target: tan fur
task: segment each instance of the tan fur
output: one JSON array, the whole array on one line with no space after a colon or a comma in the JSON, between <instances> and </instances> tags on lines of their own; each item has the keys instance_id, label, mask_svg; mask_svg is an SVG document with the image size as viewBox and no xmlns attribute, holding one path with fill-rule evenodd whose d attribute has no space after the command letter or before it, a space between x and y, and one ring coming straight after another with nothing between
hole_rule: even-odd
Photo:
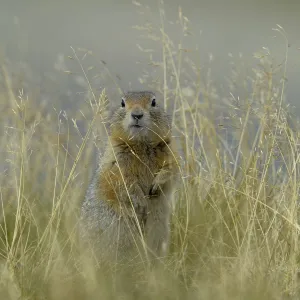
<instances>
[{"instance_id":1,"label":"tan fur","mask_svg":"<svg viewBox=\"0 0 300 300\"><path fill-rule=\"evenodd\" d=\"M169 237L170 201L172 184L176 177L177 167L176 154L172 145L171 128L171 123L167 115L159 105L153 107L151 104L155 96L152 92L133 92L125 95L126 106L117 110L112 119L108 144L96 175L88 191L82 210L81 232L83 237L90 236L101 252L105 252L104 245L107 245L111 252L118 251L122 256L137 247L136 239L142 238L146 243L147 253L153 257L165 255ZM144 115L138 120L132 117L132 113ZM133 127L137 123L139 127ZM114 235L118 232L118 238Z\"/></svg>"}]
</instances>

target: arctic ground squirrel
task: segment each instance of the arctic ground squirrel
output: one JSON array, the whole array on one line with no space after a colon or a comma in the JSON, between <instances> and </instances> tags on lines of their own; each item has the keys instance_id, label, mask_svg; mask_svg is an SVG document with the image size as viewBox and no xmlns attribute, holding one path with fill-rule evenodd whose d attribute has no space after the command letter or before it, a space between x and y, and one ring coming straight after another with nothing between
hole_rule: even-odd
<instances>
[{"instance_id":1,"label":"arctic ground squirrel","mask_svg":"<svg viewBox=\"0 0 300 300\"><path fill-rule=\"evenodd\" d=\"M106 148L87 191L85 199L81 208L80 231L80 237L86 247L91 246L99 255L123 258L137 250L139 254L144 253L152 258L165 256L168 249L170 230L171 200L178 171L177 157L174 145L172 140L171 119L157 99L152 91L127 92L121 99L119 108L113 113L109 123L109 134Z\"/></svg>"}]
</instances>

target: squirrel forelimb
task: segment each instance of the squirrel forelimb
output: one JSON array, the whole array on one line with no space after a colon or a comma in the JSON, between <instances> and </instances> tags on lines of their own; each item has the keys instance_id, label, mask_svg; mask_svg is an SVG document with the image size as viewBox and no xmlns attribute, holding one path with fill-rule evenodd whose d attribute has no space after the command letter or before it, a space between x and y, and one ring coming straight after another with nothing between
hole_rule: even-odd
<instances>
[{"instance_id":1,"label":"squirrel forelimb","mask_svg":"<svg viewBox=\"0 0 300 300\"><path fill-rule=\"evenodd\" d=\"M127 192L125 188L123 192L124 193L126 193L128 198L127 197L128 201L126 202L127 214L129 217L133 217L135 213L139 216L143 216L146 213L148 200L147 202L147 200L149 196L144 194L144 193L141 188L138 184L132 184L131 186L127 188Z\"/></svg>"},{"instance_id":2,"label":"squirrel forelimb","mask_svg":"<svg viewBox=\"0 0 300 300\"><path fill-rule=\"evenodd\" d=\"M157 174L154 179L151 187L149 193L150 196L158 195L160 191L160 187L167 183L167 182L171 180L172 176L172 172L169 170L165 169L161 169Z\"/></svg>"}]
</instances>

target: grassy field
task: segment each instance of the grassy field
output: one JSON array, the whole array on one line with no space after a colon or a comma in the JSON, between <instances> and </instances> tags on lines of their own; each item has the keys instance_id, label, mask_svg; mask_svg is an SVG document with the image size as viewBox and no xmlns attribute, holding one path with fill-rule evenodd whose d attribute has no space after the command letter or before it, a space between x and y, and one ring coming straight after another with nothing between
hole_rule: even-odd
<instances>
[{"instance_id":1,"label":"grassy field","mask_svg":"<svg viewBox=\"0 0 300 300\"><path fill-rule=\"evenodd\" d=\"M4 90L0 95L1 124L0 129L0 200L1 205L0 226L0 299L224 299L299 299L299 226L298 222L299 174L299 137L298 124L288 110L285 99L288 46L284 30L279 26L275 28L286 47L283 64L275 64L267 48L256 54L256 63L248 69L242 67L242 59L233 66L225 96L214 87L209 67L205 71L191 60L187 49L172 42L164 28L164 15L161 11L161 22L157 29L148 24L138 28L146 37L162 45L161 62L149 57L157 76L152 81L147 73L140 80L145 87L153 89L173 115L174 135L180 150L181 178L174 197L175 207L172 218L172 236L169 254L155 270L143 264L108 269L102 265L85 260L80 253L76 232L79 210L94 164L95 151L103 148L106 135L104 128L107 99L105 91L96 92L90 84L89 73L78 53L85 50L73 50L70 59L78 68L87 82L88 90L79 108L71 108L68 112L45 108L38 100L16 88L5 64L0 67ZM189 35L188 20L179 12L178 23L181 36Z\"/></svg>"}]
</instances>

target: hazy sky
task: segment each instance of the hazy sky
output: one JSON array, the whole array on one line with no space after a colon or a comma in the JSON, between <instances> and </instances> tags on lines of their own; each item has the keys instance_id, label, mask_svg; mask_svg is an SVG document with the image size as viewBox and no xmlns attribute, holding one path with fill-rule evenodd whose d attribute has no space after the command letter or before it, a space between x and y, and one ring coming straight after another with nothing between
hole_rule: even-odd
<instances>
[{"instance_id":1,"label":"hazy sky","mask_svg":"<svg viewBox=\"0 0 300 300\"><path fill-rule=\"evenodd\" d=\"M129 82L133 88L140 88L138 79L142 71L137 61L146 61L147 56L138 50L137 44L144 44L139 38L139 32L131 27L148 21L159 26L159 21L158 1L141 1L141 3L151 3L152 15L150 20L138 14L136 6L130 0L98 1L94 0L76 1L54 1L26 0L20 1L0 0L0 31L1 43L0 50L13 60L27 62L32 68L35 76L56 72L54 67L60 53L67 56L71 53L70 46L87 48L93 51L99 60L104 60L113 74L118 74L122 77L121 86L125 89L129 87ZM227 76L228 56L229 51L235 55L242 51L246 61L251 59L253 53L263 46L269 47L276 58L280 61L284 58L284 42L282 38L273 39L274 33L272 28L279 24L285 28L290 42L288 72L288 100L296 105L300 115L300 103L298 103L300 70L300 37L299 33L300 23L300 1L256 1L220 0L216 1L192 0L179 1L175 0L167 0L165 4L166 15L168 20L176 20L179 4L191 23L191 27L195 35L193 40L189 40L188 46L195 48L198 44L201 60L204 65L210 53L214 53L214 72L218 83L222 83L222 79ZM171 25L168 29L171 36L176 39L178 34ZM157 44L155 51L160 54L161 49Z\"/></svg>"}]
</instances>

